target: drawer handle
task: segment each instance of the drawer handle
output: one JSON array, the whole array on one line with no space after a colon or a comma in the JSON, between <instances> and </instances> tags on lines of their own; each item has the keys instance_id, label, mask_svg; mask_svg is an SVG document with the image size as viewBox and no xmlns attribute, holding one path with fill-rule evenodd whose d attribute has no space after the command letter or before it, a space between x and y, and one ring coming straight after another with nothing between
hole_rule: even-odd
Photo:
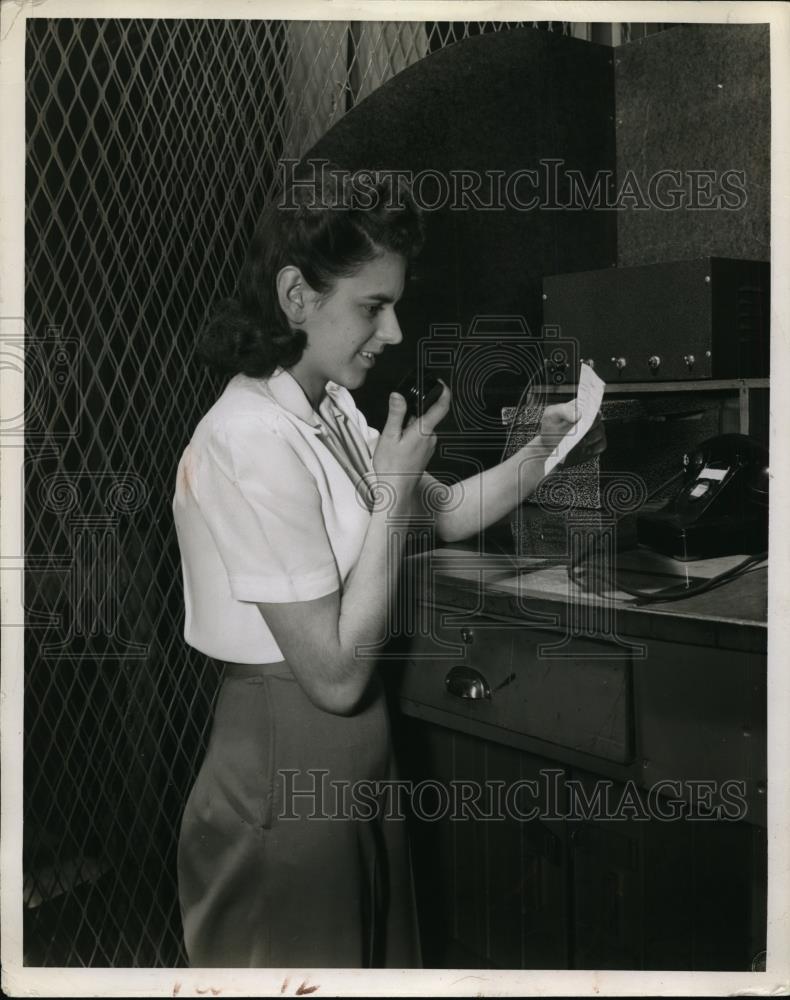
<instances>
[{"instance_id":1,"label":"drawer handle","mask_svg":"<svg viewBox=\"0 0 790 1000\"><path fill-rule=\"evenodd\" d=\"M446 676L445 681L446 688L449 693L460 698L477 700L484 699L491 700L491 693L489 685L483 675L469 667L460 665L452 668Z\"/></svg>"}]
</instances>

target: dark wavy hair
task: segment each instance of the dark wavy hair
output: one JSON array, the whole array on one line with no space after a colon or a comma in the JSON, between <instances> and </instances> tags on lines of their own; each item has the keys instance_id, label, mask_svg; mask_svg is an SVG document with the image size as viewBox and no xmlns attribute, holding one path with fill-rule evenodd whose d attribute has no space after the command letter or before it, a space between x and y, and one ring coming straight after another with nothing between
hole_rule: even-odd
<instances>
[{"instance_id":1,"label":"dark wavy hair","mask_svg":"<svg viewBox=\"0 0 790 1000\"><path fill-rule=\"evenodd\" d=\"M279 304L276 285L278 272L287 265L297 266L311 289L322 295L330 291L338 278L352 276L361 266L388 251L401 255L410 263L421 249L424 237L423 218L404 179L396 175L353 174L328 166L311 172L309 184L303 180L289 185L280 198L265 208L256 227L237 282L236 296L218 301L198 340L198 358L214 370L231 376L240 373L253 377L267 377L279 366L290 367L300 359L308 338L304 331L292 328Z\"/></svg>"}]
</instances>

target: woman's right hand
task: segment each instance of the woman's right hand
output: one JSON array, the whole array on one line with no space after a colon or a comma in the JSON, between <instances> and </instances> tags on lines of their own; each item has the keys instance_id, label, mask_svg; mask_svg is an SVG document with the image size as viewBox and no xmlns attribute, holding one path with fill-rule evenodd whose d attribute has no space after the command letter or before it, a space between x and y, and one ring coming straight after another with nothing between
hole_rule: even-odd
<instances>
[{"instance_id":1,"label":"woman's right hand","mask_svg":"<svg viewBox=\"0 0 790 1000\"><path fill-rule=\"evenodd\" d=\"M407 426L403 426L407 408L405 398L395 391L390 395L388 416L373 456L373 466L378 478L386 481L397 491L398 499L405 499L411 496L434 451L437 439L435 428L448 413L451 401L451 391L443 382L443 390L441 396L420 418L411 420Z\"/></svg>"}]
</instances>

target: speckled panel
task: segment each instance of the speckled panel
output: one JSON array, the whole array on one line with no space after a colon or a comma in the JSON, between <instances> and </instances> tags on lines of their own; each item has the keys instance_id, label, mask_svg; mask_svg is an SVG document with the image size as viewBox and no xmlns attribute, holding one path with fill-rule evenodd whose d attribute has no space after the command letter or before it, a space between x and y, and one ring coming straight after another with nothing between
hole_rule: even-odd
<instances>
[{"instance_id":1,"label":"speckled panel","mask_svg":"<svg viewBox=\"0 0 790 1000\"><path fill-rule=\"evenodd\" d=\"M768 260L770 251L770 192L769 188L770 112L769 33L768 25L683 24L616 49L615 63L616 123L618 186L632 171L641 192L647 193L650 179L663 170L682 171L680 189L690 194L692 181L688 171L716 171L713 180L702 179L699 204L727 202L735 207L663 209L655 207L647 194L648 208L627 208L618 213L618 265L623 266L707 256ZM671 205L670 178L657 184L658 198ZM724 171L743 171L743 185L737 177L726 180ZM724 194L725 184L735 193Z\"/></svg>"},{"instance_id":2,"label":"speckled panel","mask_svg":"<svg viewBox=\"0 0 790 1000\"><path fill-rule=\"evenodd\" d=\"M709 393L684 392L645 395L637 399L604 399L601 410L606 427L608 446L599 462L576 466L574 474L584 477L600 468L609 474L625 471L634 472L643 477L649 494L680 468L683 452L702 441L719 433L722 401ZM502 407L502 419L511 429L505 454L510 455L538 433L539 416L516 414L514 407ZM598 506L582 501L580 494L579 506Z\"/></svg>"},{"instance_id":3,"label":"speckled panel","mask_svg":"<svg viewBox=\"0 0 790 1000\"><path fill-rule=\"evenodd\" d=\"M638 399L604 399L602 407L608 442L606 451L596 460L563 470L563 476L572 484L575 508L594 511L600 507L599 479L602 474L609 482L621 472L642 478L647 496L662 499L672 496L680 484L674 477L682 470L682 455L687 451L721 432L721 401L708 394L690 392L646 395ZM567 544L565 516L538 507L550 494L552 480L548 478L531 499L512 513L510 524L515 551L519 554L556 554L564 552ZM502 410L502 421L513 426L507 451L513 453L537 432L537 423L524 418L511 407ZM630 514L619 520L618 545L635 544L635 518Z\"/></svg>"},{"instance_id":4,"label":"speckled panel","mask_svg":"<svg viewBox=\"0 0 790 1000\"><path fill-rule=\"evenodd\" d=\"M470 38L435 53L399 74L351 111L306 155L326 157L349 169L410 169L502 171L508 176L521 169L539 169L539 160L555 157L589 177L601 170L614 170L613 71L611 49L548 32L524 29ZM466 332L476 315L523 315L534 334L541 325L541 282L544 275L614 264L616 220L612 212L581 211L455 210L445 207L428 215L428 240L419 263L418 274L398 309L405 343L388 351L386 363L375 368L356 397L373 424L380 426L386 414L387 391L417 360L419 339L427 336L432 324L457 323ZM503 385L497 384L498 397L485 402L487 415L497 423ZM512 393L517 399L523 386L523 376L516 376ZM492 382L508 381L507 365L499 378ZM487 454L480 460L490 465L494 458ZM468 440L467 452L474 452L474 441ZM451 428L453 413L442 427Z\"/></svg>"}]
</instances>

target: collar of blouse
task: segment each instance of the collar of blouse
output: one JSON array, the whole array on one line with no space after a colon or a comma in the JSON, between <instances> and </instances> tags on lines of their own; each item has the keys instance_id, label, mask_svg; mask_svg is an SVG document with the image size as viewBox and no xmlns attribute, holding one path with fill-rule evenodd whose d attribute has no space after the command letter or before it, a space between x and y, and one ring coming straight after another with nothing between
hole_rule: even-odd
<instances>
[{"instance_id":1,"label":"collar of blouse","mask_svg":"<svg viewBox=\"0 0 790 1000\"><path fill-rule=\"evenodd\" d=\"M323 442L346 472L355 485L366 484L373 467L370 451L355 421L343 406L341 394L344 390L339 384L329 381L326 386L326 392L316 412L296 379L286 369L278 368L266 382L266 390L273 399L293 416L308 426ZM367 489L362 492L367 508L372 510L372 501Z\"/></svg>"},{"instance_id":2,"label":"collar of blouse","mask_svg":"<svg viewBox=\"0 0 790 1000\"><path fill-rule=\"evenodd\" d=\"M320 418L345 418L347 414L338 406L337 395L341 387L330 380L326 386L326 392L316 412L298 382L288 370L278 367L266 381L268 392L284 409L308 424L318 433L323 433L326 429Z\"/></svg>"}]
</instances>

